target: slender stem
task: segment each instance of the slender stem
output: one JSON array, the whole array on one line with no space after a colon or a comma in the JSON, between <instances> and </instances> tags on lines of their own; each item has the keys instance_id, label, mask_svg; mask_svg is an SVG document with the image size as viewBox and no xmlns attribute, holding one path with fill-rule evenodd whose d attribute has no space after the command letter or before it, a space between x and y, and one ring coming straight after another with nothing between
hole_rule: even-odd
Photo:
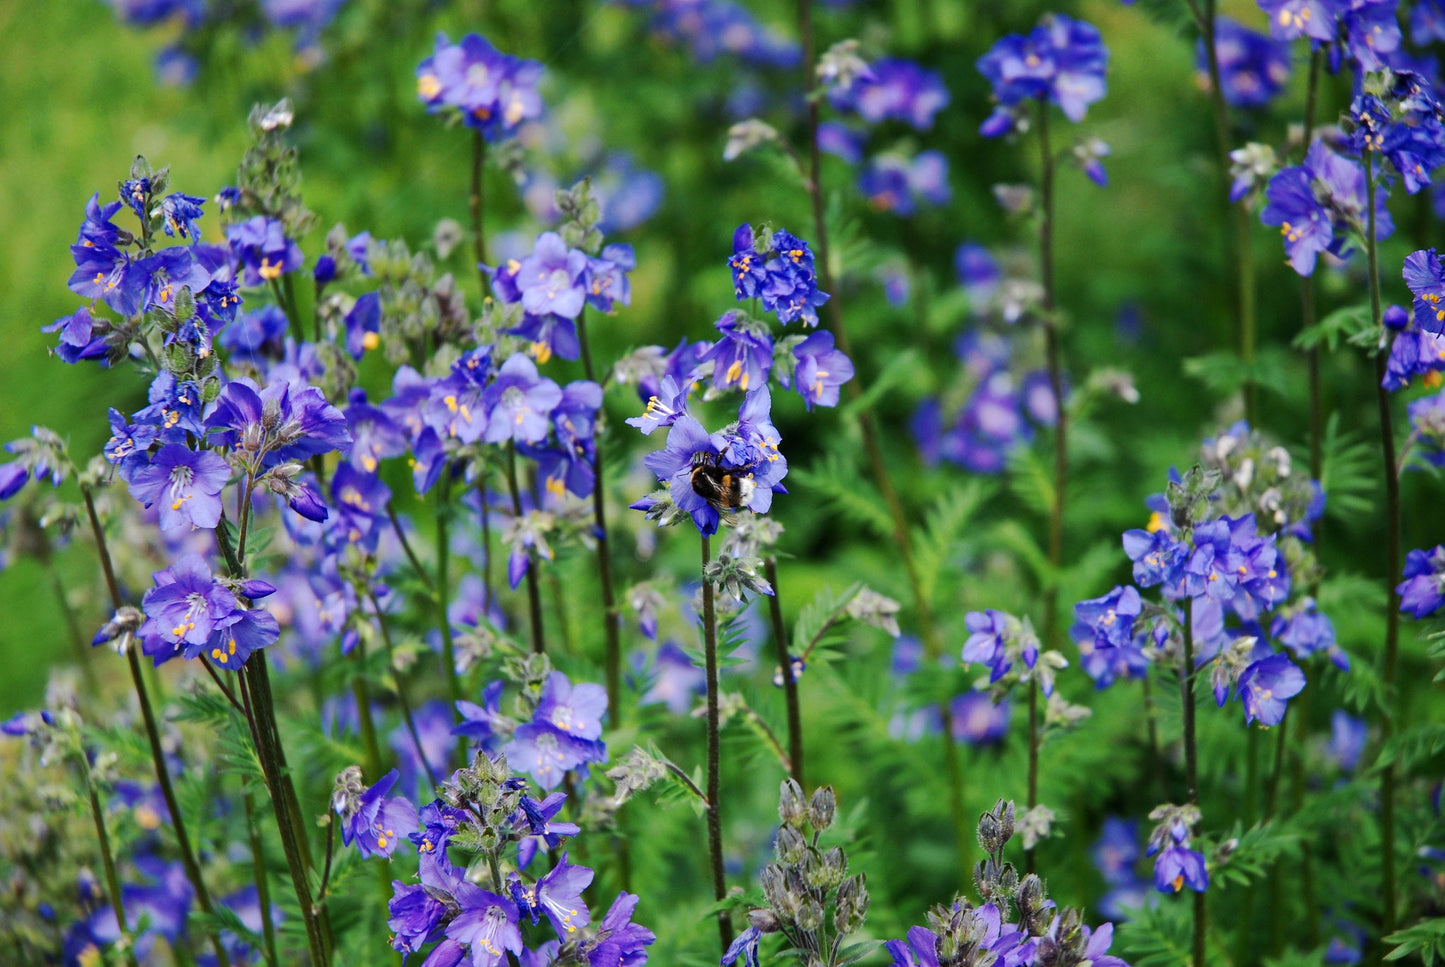
<instances>
[{"instance_id":1,"label":"slender stem","mask_svg":"<svg viewBox=\"0 0 1445 967\"><path fill-rule=\"evenodd\" d=\"M789 742L789 758L792 778L802 787L804 783L803 737L797 685L793 669L793 660L788 648L779 598L779 589L775 557L769 556L765 562L765 577L775 592L768 599L773 633L786 704Z\"/></svg>"},{"instance_id":2,"label":"slender stem","mask_svg":"<svg viewBox=\"0 0 1445 967\"><path fill-rule=\"evenodd\" d=\"M461 684L456 673L454 641L448 611L450 584L449 572L450 554L449 526L452 512L450 501L451 479L444 471L440 484L440 491L436 507L436 541L437 575L434 587L438 622L442 641L442 675L447 684L454 720L459 723L462 715L455 705L461 698ZM461 743L456 750L461 754Z\"/></svg>"},{"instance_id":3,"label":"slender stem","mask_svg":"<svg viewBox=\"0 0 1445 967\"><path fill-rule=\"evenodd\" d=\"M327 834L326 849L323 864L323 871L317 895L324 900L329 891L329 880L331 875L335 846L335 833L336 823L332 815L328 814L326 818Z\"/></svg>"},{"instance_id":4,"label":"slender stem","mask_svg":"<svg viewBox=\"0 0 1445 967\"><path fill-rule=\"evenodd\" d=\"M298 328L301 327L299 306L294 283L293 273L285 273L282 277L282 284L288 307L287 311L289 316L297 320ZM320 343L322 339L321 319L319 311L313 311L313 338L315 342Z\"/></svg>"},{"instance_id":5,"label":"slender stem","mask_svg":"<svg viewBox=\"0 0 1445 967\"><path fill-rule=\"evenodd\" d=\"M418 757L422 764L430 783L434 787L438 785L438 780L427 757L416 726L412 708L402 684L400 675L396 668L394 646L388 625L374 590L368 587L367 592L377 617L378 625L387 656L404 721Z\"/></svg>"},{"instance_id":6,"label":"slender stem","mask_svg":"<svg viewBox=\"0 0 1445 967\"><path fill-rule=\"evenodd\" d=\"M1312 479L1319 480L1323 473L1323 415L1320 364L1318 346L1312 346L1305 352L1309 375L1310 420L1310 470ZM1318 47L1311 53L1303 129L1304 148L1307 153L1312 141L1317 107L1319 81L1323 52L1323 47ZM1316 321L1316 308L1313 275L1301 278L1301 330L1312 329ZM1315 541L1319 541L1319 528L1323 521L1315 524Z\"/></svg>"},{"instance_id":7,"label":"slender stem","mask_svg":"<svg viewBox=\"0 0 1445 967\"><path fill-rule=\"evenodd\" d=\"M930 601L922 591L923 587L913 548L907 515L891 476L871 410L858 407L857 417L872 477L881 494L893 525L893 535L913 596L920 635L927 658L935 663L943 653L942 639L935 624ZM855 358L844 322L842 303L834 284L821 181L821 151L818 136L820 113L818 98L808 96L808 172L805 183L811 205L818 277L822 290L833 295L825 305L838 349L851 359ZM952 708L946 703L939 709L945 742L945 770L949 788L949 810L955 838L958 870L971 870L973 837L962 797L962 773L954 740ZM811 12L812 0L797 0L799 32L803 47L804 91L812 94L815 51ZM845 383L850 402L857 403L863 393L859 379Z\"/></svg>"},{"instance_id":8,"label":"slender stem","mask_svg":"<svg viewBox=\"0 0 1445 967\"><path fill-rule=\"evenodd\" d=\"M289 305L284 295L280 283L275 279L271 279L270 284L271 292L277 305L287 317L289 330L298 343L303 342L305 338L304 331L301 322L292 305Z\"/></svg>"},{"instance_id":9,"label":"slender stem","mask_svg":"<svg viewBox=\"0 0 1445 967\"><path fill-rule=\"evenodd\" d=\"M374 719L372 713L369 692L362 667L364 663L364 644L359 642L349 658L354 667L351 682L352 694L356 704L362 739L365 758L366 775L374 782L382 775L382 762Z\"/></svg>"},{"instance_id":10,"label":"slender stem","mask_svg":"<svg viewBox=\"0 0 1445 967\"><path fill-rule=\"evenodd\" d=\"M1390 393L1382 386L1387 364L1387 353L1379 350L1375 357L1376 393L1386 494L1386 632L1381 674L1383 690L1382 730L1384 742L1388 742L1395 732L1398 697L1397 680L1400 600L1396 587L1401 583L1401 519L1399 485L1399 468L1395 447ZM1397 768L1393 763L1382 770L1380 781L1380 820L1382 848L1382 910L1381 937L1394 932L1397 921L1395 826L1395 792L1397 781ZM1383 333L1382 313L1378 263L1377 210L1373 152L1367 147L1362 154L1367 198L1366 244L1372 317L1375 331Z\"/></svg>"},{"instance_id":11,"label":"slender stem","mask_svg":"<svg viewBox=\"0 0 1445 967\"><path fill-rule=\"evenodd\" d=\"M1040 273L1042 289L1042 320L1045 338L1047 372L1056 411L1054 450L1054 483L1048 523L1048 553L1051 573L1043 590L1043 643L1046 648L1054 648L1058 634L1058 574L1063 565L1065 505L1068 477L1068 413L1064 396L1062 354L1055 310L1054 220L1055 216L1054 159L1049 136L1049 106L1044 98L1037 101L1040 156L1040 214L1039 233ZM1027 803L1031 809L1038 804L1038 765L1041 736L1037 678L1031 678L1029 686L1029 759ZM1034 849L1025 851L1026 872L1035 872Z\"/></svg>"},{"instance_id":12,"label":"slender stem","mask_svg":"<svg viewBox=\"0 0 1445 967\"><path fill-rule=\"evenodd\" d=\"M1194 690L1195 664L1192 625L1192 598L1185 597L1184 601L1183 634L1183 657L1179 672L1186 771L1187 798L1189 803L1198 805L1198 774ZM1204 891L1193 893L1192 967L1205 967L1205 943L1207 927L1207 911Z\"/></svg>"},{"instance_id":13,"label":"slender stem","mask_svg":"<svg viewBox=\"0 0 1445 967\"><path fill-rule=\"evenodd\" d=\"M1286 755L1290 717L1287 713L1277 729L1276 741L1272 765L1266 789L1263 818L1267 820L1272 819L1277 804L1280 781Z\"/></svg>"},{"instance_id":14,"label":"slender stem","mask_svg":"<svg viewBox=\"0 0 1445 967\"><path fill-rule=\"evenodd\" d=\"M230 704L236 711L244 713L244 709L233 690L221 678L212 664L204 654L199 659L203 668Z\"/></svg>"},{"instance_id":15,"label":"slender stem","mask_svg":"<svg viewBox=\"0 0 1445 967\"><path fill-rule=\"evenodd\" d=\"M605 665L605 678L609 704L614 720L621 714L620 694L621 668L619 624L619 612L613 585L609 538L605 510L605 492L603 474L603 455L600 432L593 432L593 458L594 480L592 497L594 514L597 566L604 610L604 629L606 646ZM585 306L577 321L580 350L586 377L589 381L598 382L589 344L586 322Z\"/></svg>"},{"instance_id":16,"label":"slender stem","mask_svg":"<svg viewBox=\"0 0 1445 967\"><path fill-rule=\"evenodd\" d=\"M1246 419L1253 425L1255 419L1255 390L1252 371L1257 337L1254 268L1252 253L1252 225L1249 214L1243 207L1229 203L1227 195L1229 184L1230 121L1222 83L1216 41L1215 0L1203 0L1202 8L1192 5L1205 48L1212 110L1223 187L1235 237L1234 251L1238 290L1236 294L1240 359L1246 370L1246 381L1243 387Z\"/></svg>"},{"instance_id":17,"label":"slender stem","mask_svg":"<svg viewBox=\"0 0 1445 967\"><path fill-rule=\"evenodd\" d=\"M706 569L710 561L710 538L704 534L701 538L701 555L703 582L703 623L707 701L707 831L715 900L721 902L726 895L723 861L720 807L720 741L716 619L713 584L706 576ZM730 918L725 910L717 913L721 949L725 951L733 941L733 930Z\"/></svg>"},{"instance_id":18,"label":"slender stem","mask_svg":"<svg viewBox=\"0 0 1445 967\"><path fill-rule=\"evenodd\" d=\"M488 146L480 130L474 133L469 208L474 246L474 256L477 263L482 295L485 299L490 293L490 280L487 273L481 266L487 263L486 246L484 228L484 208L483 175Z\"/></svg>"},{"instance_id":19,"label":"slender stem","mask_svg":"<svg viewBox=\"0 0 1445 967\"><path fill-rule=\"evenodd\" d=\"M150 703L136 648L127 649L128 666L142 717L159 786L170 816L187 879L195 890L198 904L206 914L213 913L213 907L176 798L156 718ZM118 610L123 603L104 532L95 505L93 493L87 485L81 487L87 514L113 607ZM212 946L222 967L229 967L229 956L216 931L211 930Z\"/></svg>"},{"instance_id":20,"label":"slender stem","mask_svg":"<svg viewBox=\"0 0 1445 967\"><path fill-rule=\"evenodd\" d=\"M116 916L120 937L127 942L127 961L133 965L137 964L134 946L129 944L129 926L124 907L121 886L101 806L88 762L84 763L91 814L95 828L111 905Z\"/></svg>"},{"instance_id":21,"label":"slender stem","mask_svg":"<svg viewBox=\"0 0 1445 967\"><path fill-rule=\"evenodd\" d=\"M285 786L289 786L289 778L284 778L275 736L268 722L269 688L262 686L260 670L264 665L265 651L257 651L240 669L245 699L250 715L251 730L272 804L294 890L306 930L308 949L313 967L322 967L330 963L325 935L318 917L320 911L313 901L309 880L311 864L303 845L302 834L297 828L299 809L293 812L290 801L295 791L288 795Z\"/></svg>"},{"instance_id":22,"label":"slender stem","mask_svg":"<svg viewBox=\"0 0 1445 967\"><path fill-rule=\"evenodd\" d=\"M400 544L408 560L418 577L429 592L435 594L435 587L429 574L421 563L408 538L393 505L388 501L387 508L388 517Z\"/></svg>"},{"instance_id":23,"label":"slender stem","mask_svg":"<svg viewBox=\"0 0 1445 967\"><path fill-rule=\"evenodd\" d=\"M253 862L253 874L257 890L257 897L261 912L263 943L267 962L273 967L279 966L275 942L275 930L271 905L263 842L256 816L254 798L249 791L243 791L242 795Z\"/></svg>"},{"instance_id":24,"label":"slender stem","mask_svg":"<svg viewBox=\"0 0 1445 967\"><path fill-rule=\"evenodd\" d=\"M529 605L529 613L533 652L541 655L546 652L541 597L537 571L539 566L534 549L528 548L528 565L525 576ZM510 442L507 446L507 457L506 476L515 518L519 521L522 515L521 495L516 470L515 444Z\"/></svg>"},{"instance_id":25,"label":"slender stem","mask_svg":"<svg viewBox=\"0 0 1445 967\"><path fill-rule=\"evenodd\" d=\"M40 534L41 548L39 555L42 559L51 587L64 619L75 656L75 661L81 672L88 691L93 695L98 693L100 685L91 658L91 649L79 625L75 610L72 606L53 560L49 535L42 529L37 528Z\"/></svg>"}]
</instances>

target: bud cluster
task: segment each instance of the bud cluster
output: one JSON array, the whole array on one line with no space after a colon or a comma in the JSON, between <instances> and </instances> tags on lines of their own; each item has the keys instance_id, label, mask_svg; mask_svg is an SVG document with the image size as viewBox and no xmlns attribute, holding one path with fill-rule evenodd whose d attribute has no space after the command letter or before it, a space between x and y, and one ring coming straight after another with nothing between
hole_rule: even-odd
<instances>
[{"instance_id":1,"label":"bud cluster","mask_svg":"<svg viewBox=\"0 0 1445 967\"><path fill-rule=\"evenodd\" d=\"M791 778L784 781L780 793L779 813L781 822L775 845L775 860L761 871L761 883L768 907L749 912L750 929L758 934L781 933L809 967L837 963L846 938L864 924L869 901L864 874L849 875L846 853L838 846L824 850L819 848L820 835L834 824L836 801L832 788L825 785L806 799L799 785Z\"/></svg>"}]
</instances>

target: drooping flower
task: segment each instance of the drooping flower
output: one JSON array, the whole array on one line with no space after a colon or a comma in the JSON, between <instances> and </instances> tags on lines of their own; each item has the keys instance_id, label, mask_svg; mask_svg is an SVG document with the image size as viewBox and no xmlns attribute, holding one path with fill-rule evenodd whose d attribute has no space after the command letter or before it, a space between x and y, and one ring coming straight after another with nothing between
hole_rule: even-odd
<instances>
[{"instance_id":1,"label":"drooping flower","mask_svg":"<svg viewBox=\"0 0 1445 967\"><path fill-rule=\"evenodd\" d=\"M417 829L417 811L411 801L404 797L386 797L399 777L399 770L393 769L365 791L353 802L338 803L336 810L342 821L341 825L343 845L351 845L354 841L362 857L380 856L389 858L402 840Z\"/></svg>"}]
</instances>

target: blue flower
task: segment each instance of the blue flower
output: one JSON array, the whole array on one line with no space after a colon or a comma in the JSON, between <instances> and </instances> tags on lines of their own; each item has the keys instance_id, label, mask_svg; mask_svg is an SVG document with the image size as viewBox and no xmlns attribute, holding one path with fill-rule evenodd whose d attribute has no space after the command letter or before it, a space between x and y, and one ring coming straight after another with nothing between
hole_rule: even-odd
<instances>
[{"instance_id":1,"label":"blue flower","mask_svg":"<svg viewBox=\"0 0 1445 967\"><path fill-rule=\"evenodd\" d=\"M1225 101L1232 106L1249 108L1264 107L1280 93L1290 76L1290 50L1287 42L1276 41L1227 17L1219 16L1216 20L1216 58ZM1196 63L1199 71L1206 71L1206 55L1202 39L1197 45Z\"/></svg>"},{"instance_id":2,"label":"blue flower","mask_svg":"<svg viewBox=\"0 0 1445 967\"><path fill-rule=\"evenodd\" d=\"M746 393L750 388L764 387L773 362L773 344L766 328L758 325L736 309L723 314L715 326L723 336L702 354L699 361L712 363L712 384L718 390L738 389Z\"/></svg>"},{"instance_id":3,"label":"blue flower","mask_svg":"<svg viewBox=\"0 0 1445 967\"><path fill-rule=\"evenodd\" d=\"M832 407L839 403L839 388L854 376L854 366L847 356L835 347L834 338L831 333L821 330L811 334L792 348L795 364L792 383L810 410L813 405Z\"/></svg>"},{"instance_id":4,"label":"blue flower","mask_svg":"<svg viewBox=\"0 0 1445 967\"><path fill-rule=\"evenodd\" d=\"M828 95L835 108L856 113L871 124L888 119L902 120L920 131L931 128L935 114L949 103L949 93L939 75L907 60L884 58L869 63L869 70L855 75L846 86L833 86Z\"/></svg>"},{"instance_id":5,"label":"blue flower","mask_svg":"<svg viewBox=\"0 0 1445 967\"><path fill-rule=\"evenodd\" d=\"M746 967L759 967L758 952L758 946L761 936L759 929L754 926L750 926L734 939L720 960L721 967L731 967L741 956Z\"/></svg>"},{"instance_id":6,"label":"blue flower","mask_svg":"<svg viewBox=\"0 0 1445 967\"><path fill-rule=\"evenodd\" d=\"M651 945L655 939L653 932L630 921L639 898L635 895L621 891L598 926L596 935L590 942L588 967L637 967L647 961L646 947Z\"/></svg>"},{"instance_id":7,"label":"blue flower","mask_svg":"<svg viewBox=\"0 0 1445 967\"><path fill-rule=\"evenodd\" d=\"M547 232L538 237L532 254L520 262L516 275L522 305L527 312L536 315L551 313L569 319L575 319L582 309L588 295L585 277L588 267L588 259L584 252L569 248L556 232Z\"/></svg>"},{"instance_id":8,"label":"blue flower","mask_svg":"<svg viewBox=\"0 0 1445 967\"><path fill-rule=\"evenodd\" d=\"M562 390L554 381L538 376L535 364L524 354L514 354L501 366L496 378L483 393L483 403L487 413L487 421L481 438L487 442L494 443L512 440L521 443L538 443L547 439L552 411L562 400Z\"/></svg>"},{"instance_id":9,"label":"blue flower","mask_svg":"<svg viewBox=\"0 0 1445 967\"><path fill-rule=\"evenodd\" d=\"M1209 879L1204 855L1177 843L1157 853L1154 875L1156 890L1165 893L1177 893L1186 886L1198 893L1207 890Z\"/></svg>"},{"instance_id":10,"label":"blue flower","mask_svg":"<svg viewBox=\"0 0 1445 967\"><path fill-rule=\"evenodd\" d=\"M399 770L393 769L361 794L353 810L344 809L342 804L338 804L336 810L343 820L341 824L343 845L351 845L354 840L362 857L380 856L390 858L403 836L410 836L417 828L417 812L414 805L405 797L385 797L399 777Z\"/></svg>"},{"instance_id":11,"label":"blue flower","mask_svg":"<svg viewBox=\"0 0 1445 967\"><path fill-rule=\"evenodd\" d=\"M245 286L258 286L278 279L282 274L296 270L302 265L304 258L298 244L285 236L281 221L258 215L244 222L229 226L226 232L233 260L243 272L242 281Z\"/></svg>"},{"instance_id":12,"label":"blue flower","mask_svg":"<svg viewBox=\"0 0 1445 967\"><path fill-rule=\"evenodd\" d=\"M1432 614L1445 604L1445 594L1441 594L1445 583L1441 578L1445 573L1445 546L1438 545L1429 552L1417 549L1408 551L1402 575L1404 579L1395 589L1401 600L1400 609L1418 619Z\"/></svg>"},{"instance_id":13,"label":"blue flower","mask_svg":"<svg viewBox=\"0 0 1445 967\"><path fill-rule=\"evenodd\" d=\"M218 525L222 509L220 494L230 475L230 468L222 458L208 451L193 451L181 444L171 443L161 448L153 457L149 465L135 471L129 482L131 494L147 508L159 502L159 525L162 533L171 534L198 528L213 529Z\"/></svg>"},{"instance_id":14,"label":"blue flower","mask_svg":"<svg viewBox=\"0 0 1445 967\"><path fill-rule=\"evenodd\" d=\"M1001 123L1013 108L1030 99L1047 99L1059 106L1072 122L1082 121L1088 105L1102 98L1107 90L1104 78L1108 55L1099 31L1090 24L1057 14L1048 16L1026 36L1009 35L999 40L978 62L977 67L993 87L994 98L1000 106L981 128L986 137L1004 134L1012 127Z\"/></svg>"},{"instance_id":15,"label":"blue flower","mask_svg":"<svg viewBox=\"0 0 1445 967\"><path fill-rule=\"evenodd\" d=\"M1277 725L1283 720L1287 701L1303 690L1305 683L1304 673L1280 652L1249 665L1239 677L1238 694L1245 708L1247 725L1257 721L1266 727Z\"/></svg>"},{"instance_id":16,"label":"blue flower","mask_svg":"<svg viewBox=\"0 0 1445 967\"><path fill-rule=\"evenodd\" d=\"M462 910L445 928L446 937L469 948L473 967L497 967L508 962L505 953L520 954L524 946L519 928L519 911L512 901L483 890L465 881L459 881L452 894Z\"/></svg>"},{"instance_id":17,"label":"blue flower","mask_svg":"<svg viewBox=\"0 0 1445 967\"><path fill-rule=\"evenodd\" d=\"M188 238L194 243L199 241L199 229L196 223L203 214L202 205L206 199L181 193L171 193L161 200L160 210L166 235L175 237Z\"/></svg>"},{"instance_id":18,"label":"blue flower","mask_svg":"<svg viewBox=\"0 0 1445 967\"><path fill-rule=\"evenodd\" d=\"M542 71L541 63L503 55L478 34L469 34L456 44L451 44L445 34L438 34L434 54L419 63L416 74L418 95L431 112L449 108L459 110L466 124L482 132L487 139L493 141L511 136L522 123L542 116L542 103L537 87Z\"/></svg>"}]
</instances>

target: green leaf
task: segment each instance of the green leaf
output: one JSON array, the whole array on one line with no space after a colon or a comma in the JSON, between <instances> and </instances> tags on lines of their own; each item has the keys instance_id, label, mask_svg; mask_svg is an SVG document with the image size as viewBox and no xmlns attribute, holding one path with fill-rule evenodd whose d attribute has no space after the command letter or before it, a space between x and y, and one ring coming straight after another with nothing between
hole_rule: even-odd
<instances>
[{"instance_id":1,"label":"green leaf","mask_svg":"<svg viewBox=\"0 0 1445 967\"><path fill-rule=\"evenodd\" d=\"M855 582L836 595L830 588L821 589L809 604L800 611L794 626L792 653L796 658L809 654L817 648L831 644L834 639L828 634L844 616L848 605L863 586L860 582Z\"/></svg>"},{"instance_id":2,"label":"green leaf","mask_svg":"<svg viewBox=\"0 0 1445 967\"><path fill-rule=\"evenodd\" d=\"M913 539L915 560L920 582L919 593L927 603L932 603L938 579L947 566L949 559L956 551L966 529L981 508L993 495L994 488L991 483L979 478L974 478L951 489L935 500L927 515L924 529L915 530Z\"/></svg>"},{"instance_id":3,"label":"green leaf","mask_svg":"<svg viewBox=\"0 0 1445 967\"><path fill-rule=\"evenodd\" d=\"M1293 347L1300 350L1307 350L1323 346L1330 352L1336 351L1342 340L1352 345L1362 345L1361 340L1375 341L1377 334L1370 305L1366 303L1340 308L1330 313L1316 324L1301 331L1292 342Z\"/></svg>"},{"instance_id":4,"label":"green leaf","mask_svg":"<svg viewBox=\"0 0 1445 967\"><path fill-rule=\"evenodd\" d=\"M1386 960L1400 960L1410 956L1418 956L1427 967L1434 964L1437 956L1445 960L1445 916L1425 919L1385 937L1384 941L1388 944L1396 944L1395 948L1385 955Z\"/></svg>"},{"instance_id":5,"label":"green leaf","mask_svg":"<svg viewBox=\"0 0 1445 967\"><path fill-rule=\"evenodd\" d=\"M790 482L796 479L832 510L843 515L848 521L881 537L889 538L893 537L893 521L883 504L881 496L872 485L861 479L856 468L834 453L826 458L817 470L790 469Z\"/></svg>"},{"instance_id":6,"label":"green leaf","mask_svg":"<svg viewBox=\"0 0 1445 967\"><path fill-rule=\"evenodd\" d=\"M920 360L916 350L909 349L891 358L865 391L856 399L845 404L840 411L845 418L852 419L860 412L871 411L886 393L898 385L911 380L920 367Z\"/></svg>"}]
</instances>

